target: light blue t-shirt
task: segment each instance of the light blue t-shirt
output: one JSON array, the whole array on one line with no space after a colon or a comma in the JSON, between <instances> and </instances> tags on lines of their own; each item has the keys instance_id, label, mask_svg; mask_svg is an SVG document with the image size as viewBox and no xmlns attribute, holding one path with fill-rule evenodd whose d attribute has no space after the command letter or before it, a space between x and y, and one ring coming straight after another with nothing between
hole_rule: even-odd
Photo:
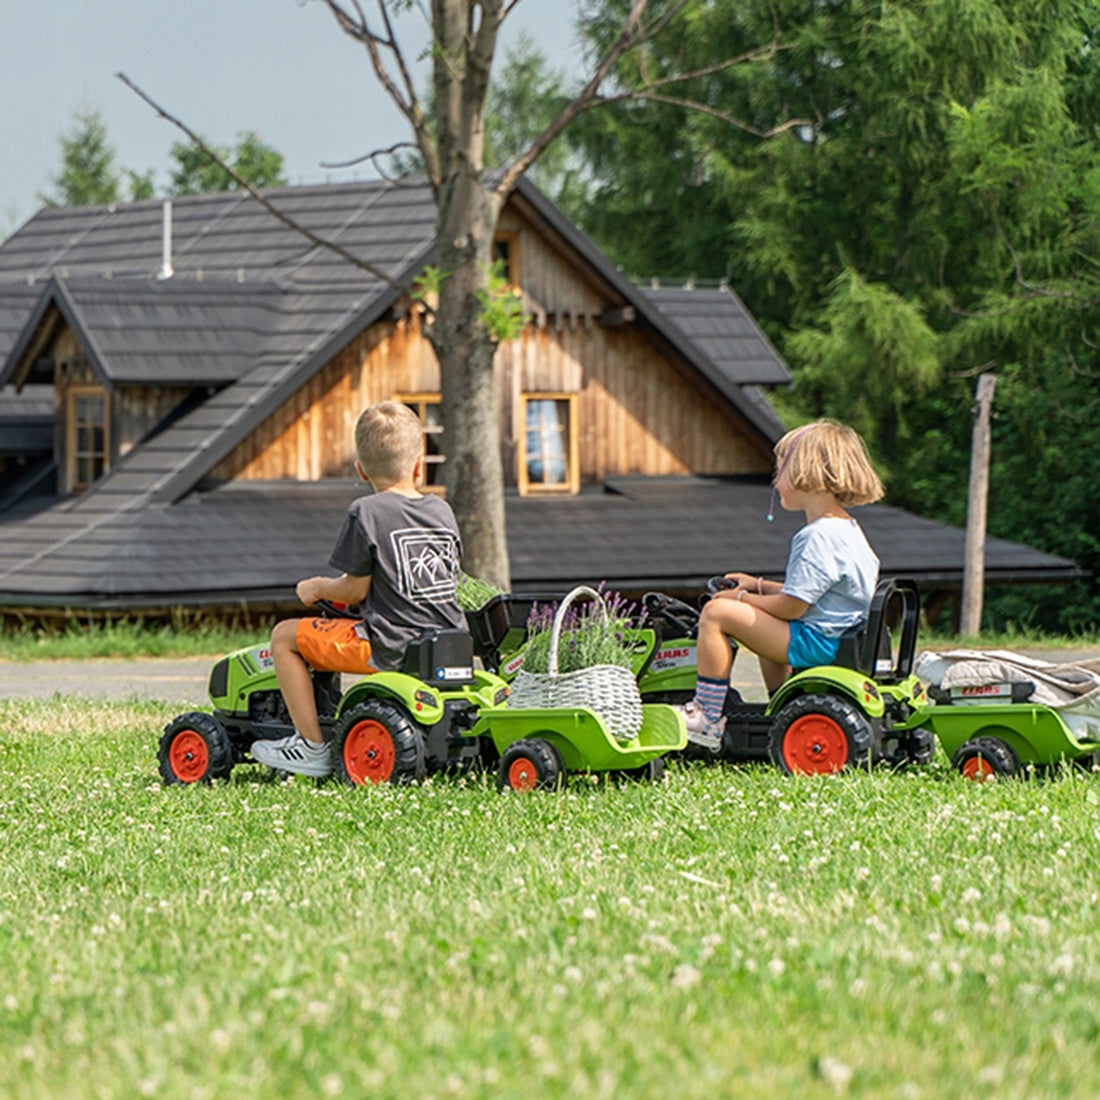
<instances>
[{"instance_id":1,"label":"light blue t-shirt","mask_svg":"<svg viewBox=\"0 0 1100 1100\"><path fill-rule=\"evenodd\" d=\"M830 638L839 637L845 630L866 618L878 578L880 563L856 520L837 517L821 517L798 531L792 540L782 592L811 605L800 621Z\"/></svg>"}]
</instances>

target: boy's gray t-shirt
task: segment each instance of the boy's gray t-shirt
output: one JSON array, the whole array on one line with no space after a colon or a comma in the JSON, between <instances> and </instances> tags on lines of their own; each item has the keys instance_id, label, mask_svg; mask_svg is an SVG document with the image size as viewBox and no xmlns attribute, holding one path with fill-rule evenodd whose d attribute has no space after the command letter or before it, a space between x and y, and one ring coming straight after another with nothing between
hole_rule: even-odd
<instances>
[{"instance_id":1,"label":"boy's gray t-shirt","mask_svg":"<svg viewBox=\"0 0 1100 1100\"><path fill-rule=\"evenodd\" d=\"M867 617L878 578L880 563L857 522L851 518L822 517L798 530L793 538L782 591L811 605L801 620L827 637L839 637L844 631Z\"/></svg>"},{"instance_id":2,"label":"boy's gray t-shirt","mask_svg":"<svg viewBox=\"0 0 1100 1100\"><path fill-rule=\"evenodd\" d=\"M328 564L346 574L371 577L371 586L363 608L363 620L375 667L382 670L399 670L407 645L422 634L439 627L466 629L466 621L456 597L461 555L461 544L457 523L449 505L440 497L428 494L413 499L389 490L357 498L350 506Z\"/></svg>"}]
</instances>

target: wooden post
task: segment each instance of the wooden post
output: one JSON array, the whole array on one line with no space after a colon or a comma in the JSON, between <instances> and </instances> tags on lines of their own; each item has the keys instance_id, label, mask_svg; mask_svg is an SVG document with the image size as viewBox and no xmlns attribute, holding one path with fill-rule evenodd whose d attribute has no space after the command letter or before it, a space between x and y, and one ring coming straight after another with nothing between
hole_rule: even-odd
<instances>
[{"instance_id":1,"label":"wooden post","mask_svg":"<svg viewBox=\"0 0 1100 1100\"><path fill-rule=\"evenodd\" d=\"M980 631L983 603L984 579L984 556L987 520L987 508L991 443L991 416L996 376L986 372L979 377L976 392L969 485L960 630L963 636L974 636Z\"/></svg>"}]
</instances>

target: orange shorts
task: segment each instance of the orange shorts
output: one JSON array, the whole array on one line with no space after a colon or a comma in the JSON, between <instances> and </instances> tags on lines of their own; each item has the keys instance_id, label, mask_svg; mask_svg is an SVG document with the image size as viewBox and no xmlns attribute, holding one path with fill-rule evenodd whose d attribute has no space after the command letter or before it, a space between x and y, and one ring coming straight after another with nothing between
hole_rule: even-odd
<instances>
[{"instance_id":1,"label":"orange shorts","mask_svg":"<svg viewBox=\"0 0 1100 1100\"><path fill-rule=\"evenodd\" d=\"M296 642L299 653L310 666L317 670L352 673L364 673L376 671L370 660L372 651L370 642L360 637L355 631L359 621L346 619L304 618L299 620L296 632Z\"/></svg>"}]
</instances>

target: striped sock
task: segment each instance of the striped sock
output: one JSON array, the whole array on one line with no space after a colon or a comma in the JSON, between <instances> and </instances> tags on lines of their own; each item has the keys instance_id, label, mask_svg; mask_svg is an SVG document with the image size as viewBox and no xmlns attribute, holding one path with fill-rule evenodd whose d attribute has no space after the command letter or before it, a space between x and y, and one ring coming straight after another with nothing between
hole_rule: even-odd
<instances>
[{"instance_id":1,"label":"striped sock","mask_svg":"<svg viewBox=\"0 0 1100 1100\"><path fill-rule=\"evenodd\" d=\"M709 722L716 722L721 718L728 687L727 680L698 676L695 697L695 702L702 709Z\"/></svg>"}]
</instances>

